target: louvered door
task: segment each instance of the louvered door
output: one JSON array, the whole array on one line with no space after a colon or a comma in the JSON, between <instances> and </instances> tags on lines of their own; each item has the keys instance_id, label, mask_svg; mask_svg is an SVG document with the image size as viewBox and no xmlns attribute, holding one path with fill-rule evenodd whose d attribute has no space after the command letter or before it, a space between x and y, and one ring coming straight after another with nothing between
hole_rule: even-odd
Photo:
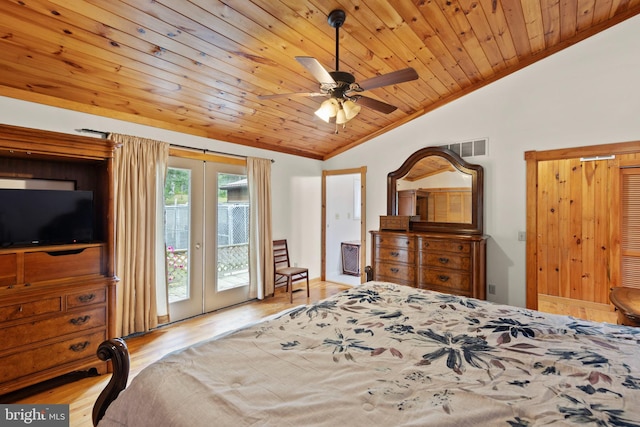
<instances>
[{"instance_id":1,"label":"louvered door","mask_svg":"<svg viewBox=\"0 0 640 427\"><path fill-rule=\"evenodd\" d=\"M627 287L640 288L640 168L621 169L621 228L620 232L621 240L621 285Z\"/></svg>"}]
</instances>

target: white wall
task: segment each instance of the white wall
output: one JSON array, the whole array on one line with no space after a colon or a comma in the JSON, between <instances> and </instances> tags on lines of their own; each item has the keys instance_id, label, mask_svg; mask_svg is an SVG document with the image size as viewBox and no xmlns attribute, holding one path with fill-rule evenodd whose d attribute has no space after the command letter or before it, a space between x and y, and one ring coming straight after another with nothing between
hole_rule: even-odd
<instances>
[{"instance_id":1,"label":"white wall","mask_svg":"<svg viewBox=\"0 0 640 427\"><path fill-rule=\"evenodd\" d=\"M525 305L525 244L517 240L517 232L525 229L525 151L640 140L640 78L640 15L620 24L394 130L323 163L315 161L80 113L0 97L1 123L72 133L81 127L142 136L182 145L275 159L273 169L274 237L287 237L290 241L295 262L309 267L312 278L320 275L321 170L367 166L367 230L378 229L380 215L386 213L386 174L399 167L410 154L425 146L438 145L484 137L489 137L489 156L477 161L485 167L485 232L489 235L487 281L497 287L497 294L489 299L517 305ZM363 245L370 259L370 243Z\"/></svg>"},{"instance_id":2,"label":"white wall","mask_svg":"<svg viewBox=\"0 0 640 427\"><path fill-rule=\"evenodd\" d=\"M485 167L485 232L492 237L488 242L487 265L487 282L496 285L496 295L489 295L490 300L525 306L525 243L517 240L517 233L526 229L525 187L526 183L524 152L529 151L640 140L640 16L637 16L577 44L377 138L325 162L327 170L367 165L367 230L379 229L379 215L386 214L386 175L399 167L410 154L423 147L465 141L482 137L489 137L489 155L473 161Z\"/></svg>"},{"instance_id":3,"label":"white wall","mask_svg":"<svg viewBox=\"0 0 640 427\"><path fill-rule=\"evenodd\" d=\"M288 238L292 261L308 267L312 278L320 276L321 242L321 178L322 162L265 150L258 149L136 124L22 101L0 96L0 123L79 135L74 129L84 128L139 136L190 147L220 151L225 153L274 159L272 171L273 232L274 238Z\"/></svg>"}]
</instances>

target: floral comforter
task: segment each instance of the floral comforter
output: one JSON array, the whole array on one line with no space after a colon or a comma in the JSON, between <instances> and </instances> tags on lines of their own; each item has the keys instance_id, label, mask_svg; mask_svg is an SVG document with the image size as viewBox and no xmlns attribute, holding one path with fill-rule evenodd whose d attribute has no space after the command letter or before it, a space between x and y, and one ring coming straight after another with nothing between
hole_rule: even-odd
<instances>
[{"instance_id":1,"label":"floral comforter","mask_svg":"<svg viewBox=\"0 0 640 427\"><path fill-rule=\"evenodd\" d=\"M640 426L640 329L590 322L503 305L380 282L370 282L314 304L297 307L268 320L169 355L141 372L108 410L100 426L310 426L314 425L375 426L609 426Z\"/></svg>"}]
</instances>

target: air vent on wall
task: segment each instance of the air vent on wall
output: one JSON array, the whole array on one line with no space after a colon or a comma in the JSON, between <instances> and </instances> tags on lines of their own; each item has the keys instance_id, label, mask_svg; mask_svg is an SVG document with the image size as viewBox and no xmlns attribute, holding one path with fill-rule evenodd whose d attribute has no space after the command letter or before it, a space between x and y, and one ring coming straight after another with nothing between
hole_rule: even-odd
<instances>
[{"instance_id":1,"label":"air vent on wall","mask_svg":"<svg viewBox=\"0 0 640 427\"><path fill-rule=\"evenodd\" d=\"M464 158L467 157L471 157L484 156L488 155L488 138L482 138L478 139L445 145L440 146L446 148L454 152Z\"/></svg>"}]
</instances>

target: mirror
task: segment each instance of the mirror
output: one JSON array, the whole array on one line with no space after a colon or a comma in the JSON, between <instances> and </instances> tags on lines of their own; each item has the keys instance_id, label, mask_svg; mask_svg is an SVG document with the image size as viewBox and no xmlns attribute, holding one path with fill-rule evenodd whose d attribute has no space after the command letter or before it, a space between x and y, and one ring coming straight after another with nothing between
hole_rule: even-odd
<instances>
[{"instance_id":1,"label":"mirror","mask_svg":"<svg viewBox=\"0 0 640 427\"><path fill-rule=\"evenodd\" d=\"M411 215L410 229L414 231L422 231L479 234L483 234L483 166L468 163L455 153L447 149L439 147L426 147L414 153L395 171L389 173L387 180L387 215Z\"/></svg>"}]
</instances>

